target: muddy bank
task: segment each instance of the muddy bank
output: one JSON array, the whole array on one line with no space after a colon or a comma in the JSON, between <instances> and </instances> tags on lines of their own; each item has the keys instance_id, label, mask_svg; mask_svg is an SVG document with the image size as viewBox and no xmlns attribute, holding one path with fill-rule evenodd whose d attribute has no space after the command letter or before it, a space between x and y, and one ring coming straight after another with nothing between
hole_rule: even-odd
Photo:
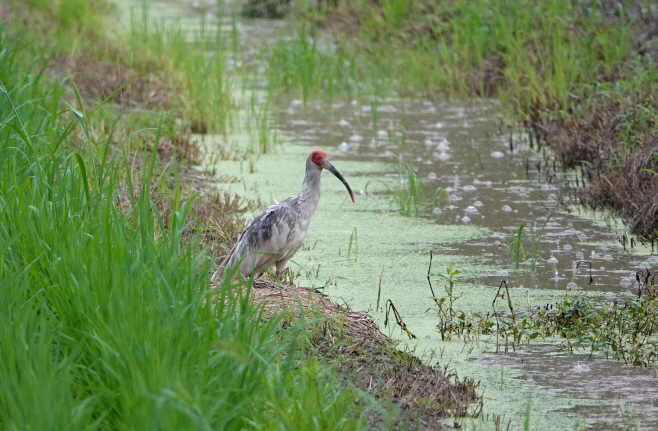
<instances>
[{"instance_id":1,"label":"muddy bank","mask_svg":"<svg viewBox=\"0 0 658 431\"><path fill-rule=\"evenodd\" d=\"M617 104L597 105L590 111L570 119L553 119L548 116L537 115L537 120L531 123L531 132L537 145L548 145L554 152L564 167L579 170L581 181L574 184L582 203L595 209L611 210L625 220L631 233L643 239L653 242L658 235L658 149L658 133L655 114L657 106L652 98L648 101L628 101L622 107Z\"/></svg>"},{"instance_id":2,"label":"muddy bank","mask_svg":"<svg viewBox=\"0 0 658 431\"><path fill-rule=\"evenodd\" d=\"M482 407L477 403L481 400L477 392L478 383L468 378L461 379L456 373L428 358L424 361L405 351L398 350L400 344L382 333L371 316L363 312L356 312L332 302L320 292L289 285L279 288L269 280L263 278L254 283L253 296L254 302L265 307L266 315L275 316L282 312L289 312L294 320L287 324L293 324L301 319L300 304L305 314L305 318L316 322L310 323L306 332L310 342L328 365L337 365L339 383L348 388L354 387L380 400L385 407L389 403L400 412L391 416L394 411L373 412L370 418L372 429L388 429L393 424L395 429L430 430L445 429L444 422L449 417L455 417L455 423L459 423L459 418L476 416Z\"/></svg>"}]
</instances>

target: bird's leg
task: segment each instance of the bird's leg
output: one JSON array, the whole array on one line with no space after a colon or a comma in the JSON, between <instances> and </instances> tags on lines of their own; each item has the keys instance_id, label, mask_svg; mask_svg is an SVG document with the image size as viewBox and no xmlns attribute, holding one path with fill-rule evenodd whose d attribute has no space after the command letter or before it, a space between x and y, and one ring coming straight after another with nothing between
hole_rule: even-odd
<instances>
[{"instance_id":1,"label":"bird's leg","mask_svg":"<svg viewBox=\"0 0 658 431\"><path fill-rule=\"evenodd\" d=\"M280 261L276 262L276 278L278 283L281 284L281 275L285 268L287 263L287 260L283 261Z\"/></svg>"}]
</instances>

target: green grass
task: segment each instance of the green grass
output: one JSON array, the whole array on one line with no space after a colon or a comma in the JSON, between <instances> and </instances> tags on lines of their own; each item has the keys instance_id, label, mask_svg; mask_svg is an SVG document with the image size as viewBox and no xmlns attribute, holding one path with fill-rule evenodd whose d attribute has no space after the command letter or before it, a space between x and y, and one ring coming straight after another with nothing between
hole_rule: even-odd
<instances>
[{"instance_id":1,"label":"green grass","mask_svg":"<svg viewBox=\"0 0 658 431\"><path fill-rule=\"evenodd\" d=\"M408 0L383 0L379 2L339 2L335 8L298 7L298 37L291 42L281 42L265 54L271 65L268 77L271 89L300 90L306 103L310 95L320 98L382 96L394 89L401 95L443 97L498 96L507 108L524 117L529 116L537 109L572 109L588 94L593 84L618 81L638 81L636 66L649 67L633 50L631 31L633 22L629 20L622 4L616 17L597 2L588 3L568 0L550 0L541 2L530 0L424 2ZM312 23L331 24L335 29L333 41L322 38Z\"/></svg>"},{"instance_id":2,"label":"green grass","mask_svg":"<svg viewBox=\"0 0 658 431\"><path fill-rule=\"evenodd\" d=\"M163 72L164 83L171 89L171 115L184 120L194 132L200 131L204 133L225 134L234 121L235 110L229 75L226 69L226 52L220 26L209 26L202 17L194 29L183 29L180 24L163 21L158 21L151 17L148 4L144 4L142 8L132 12L130 30L124 37L124 43L129 49L130 58L125 60L131 67L147 72Z\"/></svg>"},{"instance_id":3,"label":"green grass","mask_svg":"<svg viewBox=\"0 0 658 431\"><path fill-rule=\"evenodd\" d=\"M178 184L173 187L173 213L166 223L149 195L158 151L143 152L144 170L141 183L134 185L136 200L127 213L117 203L118 196L128 191L123 181L122 145L112 145L113 124L103 133L86 122L92 110L79 103L70 108L62 101L66 92L63 81L49 79L34 64L26 48L0 40L0 295L0 426L7 430L46 429L361 429L363 409L356 403L356 394L335 384L335 370L308 354L302 323L283 330L277 317L263 319L263 309L249 301L250 285L225 282L213 291L209 289L213 259L199 251L199 236L185 234L196 223L191 214L191 202L182 200ZM156 121L147 136L157 148L162 129Z\"/></svg>"},{"instance_id":4,"label":"green grass","mask_svg":"<svg viewBox=\"0 0 658 431\"><path fill-rule=\"evenodd\" d=\"M395 192L395 200L399 207L400 214L409 217L419 217L420 213L421 207L425 200L422 187L422 180L415 172L414 165L410 155L409 162L404 162L401 154L398 162L400 185Z\"/></svg>"}]
</instances>

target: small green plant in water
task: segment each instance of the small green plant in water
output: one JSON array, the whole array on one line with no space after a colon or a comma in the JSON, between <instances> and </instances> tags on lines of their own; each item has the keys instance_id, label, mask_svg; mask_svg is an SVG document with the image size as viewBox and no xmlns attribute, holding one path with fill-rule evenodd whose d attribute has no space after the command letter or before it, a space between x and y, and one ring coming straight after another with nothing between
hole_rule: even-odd
<instances>
[{"instance_id":1,"label":"small green plant in water","mask_svg":"<svg viewBox=\"0 0 658 431\"><path fill-rule=\"evenodd\" d=\"M419 217L421 204L424 200L421 178L415 173L414 166L411 156L409 156L409 161L405 163L401 154L399 157L399 171L400 185L395 194L395 198L398 204L400 214L407 217Z\"/></svg>"},{"instance_id":2,"label":"small green plant in water","mask_svg":"<svg viewBox=\"0 0 658 431\"><path fill-rule=\"evenodd\" d=\"M430 261L427 278L433 300L437 307L435 310L439 318L439 322L437 326L441 332L442 340L450 340L453 334L458 336L464 327L465 317L465 313L455 311L454 303L463 295L455 296L454 292L454 288L458 275L462 273L454 268L451 262L446 269L445 273L431 274L432 251L430 251ZM444 287L446 296L439 298L434 293L430 278L432 275L440 277L446 282Z\"/></svg>"}]
</instances>

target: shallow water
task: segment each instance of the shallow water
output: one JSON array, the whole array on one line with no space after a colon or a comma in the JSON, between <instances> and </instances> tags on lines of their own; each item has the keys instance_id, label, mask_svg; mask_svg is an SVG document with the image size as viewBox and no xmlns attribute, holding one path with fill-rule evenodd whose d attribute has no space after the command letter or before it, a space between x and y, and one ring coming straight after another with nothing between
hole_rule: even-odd
<instances>
[{"instance_id":1,"label":"shallow water","mask_svg":"<svg viewBox=\"0 0 658 431\"><path fill-rule=\"evenodd\" d=\"M372 106L351 102L303 107L299 100L280 100L276 114L276 125L285 144L273 154L261 155L252 170L247 162L220 161L215 167L219 175L239 176L243 182L217 186L266 203L299 193L304 175L304 162L310 151L322 148L354 189L357 203L352 205L343 186L329 174L324 175L322 200L312 222L304 245L289 266L300 274L299 285L327 287L323 291L334 300L353 309L369 311L385 332L431 363L438 362L481 382L480 390L485 396L483 417L464 422L476 429L494 429L493 414L499 415L504 426L511 420L511 429L522 429L528 410L532 429L572 429L580 425L596 429L612 429L616 423L635 427L638 418L642 428L658 427L658 372L582 355L570 355L558 350L559 340L548 340L496 356L495 339L441 341L427 280L430 249L434 252L432 273L444 272L449 263L462 272L455 289L461 296L454 308L468 312L488 312L502 278L509 282L512 299L518 309L550 303L566 294L569 282L577 285L571 294L586 294L608 300L630 298L637 290L626 282L641 264L658 267L658 261L649 247L624 248L618 239L625 233L622 225L605 214L588 211L578 206L563 184L574 177L537 164L543 159L515 136L499 126L494 105L486 103L422 103L396 100L378 104L375 127ZM423 206L419 219L400 216L388 190L401 186L399 156L412 160L428 197L440 187L452 198L432 199ZM505 247L523 222L533 225L537 235L550 215L540 239L535 272L530 270L526 255L516 271ZM276 21L240 21L239 26L226 19L221 22L227 32L238 28L244 38L272 40L286 26ZM197 19L200 14L212 14L214 4L169 1L156 4L157 16ZM417 339L411 341L396 327L383 328L385 302L390 298ZM589 285L589 269L582 267L572 272L574 260L591 261L594 283ZM228 141L249 147L249 135L230 135ZM437 276L431 277L436 294L443 297L443 284ZM227 141L198 136L211 149ZM231 58L228 67L240 67ZM532 240L525 239L526 253Z\"/></svg>"}]
</instances>

